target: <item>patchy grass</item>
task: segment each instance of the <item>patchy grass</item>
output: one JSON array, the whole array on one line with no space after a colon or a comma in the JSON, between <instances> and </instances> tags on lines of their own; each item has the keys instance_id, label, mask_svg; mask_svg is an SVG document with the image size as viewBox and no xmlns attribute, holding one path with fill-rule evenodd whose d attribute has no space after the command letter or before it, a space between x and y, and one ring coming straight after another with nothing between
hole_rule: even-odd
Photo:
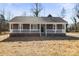
<instances>
[{"instance_id":1,"label":"patchy grass","mask_svg":"<svg viewBox=\"0 0 79 59\"><path fill-rule=\"evenodd\" d=\"M79 38L67 37L68 38L64 37L10 37L6 39L1 42L0 43L0 55L11 55L9 56L13 55L17 55L15 56L20 55L18 56L27 55L41 55L46 56L47 54L47 56L51 55L56 56L63 56L61 55L68 56L77 56L78 55L79 57L79 39L78 41Z\"/></svg>"}]
</instances>

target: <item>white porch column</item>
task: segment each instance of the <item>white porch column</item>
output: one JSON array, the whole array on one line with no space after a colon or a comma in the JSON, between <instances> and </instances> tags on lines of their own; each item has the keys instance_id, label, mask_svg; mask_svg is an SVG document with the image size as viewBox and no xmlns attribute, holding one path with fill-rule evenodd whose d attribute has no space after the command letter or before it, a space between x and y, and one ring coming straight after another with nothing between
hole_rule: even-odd
<instances>
[{"instance_id":1,"label":"white porch column","mask_svg":"<svg viewBox=\"0 0 79 59\"><path fill-rule=\"evenodd\" d=\"M45 36L47 36L47 24L45 24Z\"/></svg>"},{"instance_id":2,"label":"white porch column","mask_svg":"<svg viewBox=\"0 0 79 59\"><path fill-rule=\"evenodd\" d=\"M9 30L11 34L11 24L9 24Z\"/></svg>"},{"instance_id":3,"label":"white porch column","mask_svg":"<svg viewBox=\"0 0 79 59\"><path fill-rule=\"evenodd\" d=\"M40 28L40 32L39 30L40 33L40 37L41 35L41 24L39 24Z\"/></svg>"},{"instance_id":4,"label":"white porch column","mask_svg":"<svg viewBox=\"0 0 79 59\"><path fill-rule=\"evenodd\" d=\"M31 25L30 23L30 27L29 30L31 34Z\"/></svg>"},{"instance_id":5,"label":"white porch column","mask_svg":"<svg viewBox=\"0 0 79 59\"><path fill-rule=\"evenodd\" d=\"M55 24L55 34L57 31L57 24Z\"/></svg>"},{"instance_id":6,"label":"white porch column","mask_svg":"<svg viewBox=\"0 0 79 59\"><path fill-rule=\"evenodd\" d=\"M19 24L19 30L21 33L21 24Z\"/></svg>"},{"instance_id":7,"label":"white porch column","mask_svg":"<svg viewBox=\"0 0 79 59\"><path fill-rule=\"evenodd\" d=\"M21 30L23 30L23 24L21 24Z\"/></svg>"},{"instance_id":8,"label":"white porch column","mask_svg":"<svg viewBox=\"0 0 79 59\"><path fill-rule=\"evenodd\" d=\"M62 24L64 25L64 33L66 33L66 24Z\"/></svg>"}]
</instances>

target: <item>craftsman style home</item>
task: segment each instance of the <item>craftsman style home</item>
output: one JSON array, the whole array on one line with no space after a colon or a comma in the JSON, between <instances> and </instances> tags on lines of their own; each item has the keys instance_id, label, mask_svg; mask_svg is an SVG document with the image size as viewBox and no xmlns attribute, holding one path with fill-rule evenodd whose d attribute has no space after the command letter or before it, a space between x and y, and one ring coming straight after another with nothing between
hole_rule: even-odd
<instances>
[{"instance_id":1,"label":"craftsman style home","mask_svg":"<svg viewBox=\"0 0 79 59\"><path fill-rule=\"evenodd\" d=\"M38 17L24 16L17 16L15 17L11 20L10 20L9 24L10 34L15 34L13 35L18 34L22 34L29 35L33 35L46 36L50 34L50 35L57 34L65 34L66 32L66 26L67 22L66 21L59 17Z\"/></svg>"}]
</instances>

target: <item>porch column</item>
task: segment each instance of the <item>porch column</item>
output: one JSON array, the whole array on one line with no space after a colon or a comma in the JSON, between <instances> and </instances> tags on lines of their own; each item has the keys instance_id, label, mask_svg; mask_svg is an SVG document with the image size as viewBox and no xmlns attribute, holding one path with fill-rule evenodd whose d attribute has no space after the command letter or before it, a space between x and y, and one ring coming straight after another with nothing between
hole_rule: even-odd
<instances>
[{"instance_id":1,"label":"porch column","mask_svg":"<svg viewBox=\"0 0 79 59\"><path fill-rule=\"evenodd\" d=\"M66 31L66 24L62 24L64 25L64 34Z\"/></svg>"},{"instance_id":2,"label":"porch column","mask_svg":"<svg viewBox=\"0 0 79 59\"><path fill-rule=\"evenodd\" d=\"M21 24L21 28L23 31L23 24Z\"/></svg>"},{"instance_id":3,"label":"porch column","mask_svg":"<svg viewBox=\"0 0 79 59\"><path fill-rule=\"evenodd\" d=\"M41 24L39 24L40 28L40 32L39 30L40 33L40 37L41 35Z\"/></svg>"},{"instance_id":4,"label":"porch column","mask_svg":"<svg viewBox=\"0 0 79 59\"><path fill-rule=\"evenodd\" d=\"M45 36L47 36L47 24L45 24Z\"/></svg>"},{"instance_id":5,"label":"porch column","mask_svg":"<svg viewBox=\"0 0 79 59\"><path fill-rule=\"evenodd\" d=\"M31 34L31 25L30 23L30 27L29 30Z\"/></svg>"},{"instance_id":6,"label":"porch column","mask_svg":"<svg viewBox=\"0 0 79 59\"><path fill-rule=\"evenodd\" d=\"M19 30L21 33L21 24L19 24Z\"/></svg>"},{"instance_id":7,"label":"porch column","mask_svg":"<svg viewBox=\"0 0 79 59\"><path fill-rule=\"evenodd\" d=\"M55 24L55 34L57 31L57 24Z\"/></svg>"},{"instance_id":8,"label":"porch column","mask_svg":"<svg viewBox=\"0 0 79 59\"><path fill-rule=\"evenodd\" d=\"M11 28L10 31L13 32L13 24L10 24Z\"/></svg>"},{"instance_id":9,"label":"porch column","mask_svg":"<svg viewBox=\"0 0 79 59\"><path fill-rule=\"evenodd\" d=\"M11 24L9 24L9 30L11 34Z\"/></svg>"}]
</instances>

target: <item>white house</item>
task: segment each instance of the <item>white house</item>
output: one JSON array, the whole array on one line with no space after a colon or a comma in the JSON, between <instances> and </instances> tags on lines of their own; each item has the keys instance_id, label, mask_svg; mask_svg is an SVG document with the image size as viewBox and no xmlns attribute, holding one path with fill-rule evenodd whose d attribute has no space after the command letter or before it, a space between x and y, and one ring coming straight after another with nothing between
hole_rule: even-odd
<instances>
[{"instance_id":1,"label":"white house","mask_svg":"<svg viewBox=\"0 0 79 59\"><path fill-rule=\"evenodd\" d=\"M15 17L11 20L10 20L9 24L10 34L15 34L13 35L17 34L21 34L34 35L35 34L41 36L43 35L46 36L50 34L52 35L53 34L65 34L66 32L66 26L67 22L61 18L59 17L38 17L24 16L17 16Z\"/></svg>"}]
</instances>

